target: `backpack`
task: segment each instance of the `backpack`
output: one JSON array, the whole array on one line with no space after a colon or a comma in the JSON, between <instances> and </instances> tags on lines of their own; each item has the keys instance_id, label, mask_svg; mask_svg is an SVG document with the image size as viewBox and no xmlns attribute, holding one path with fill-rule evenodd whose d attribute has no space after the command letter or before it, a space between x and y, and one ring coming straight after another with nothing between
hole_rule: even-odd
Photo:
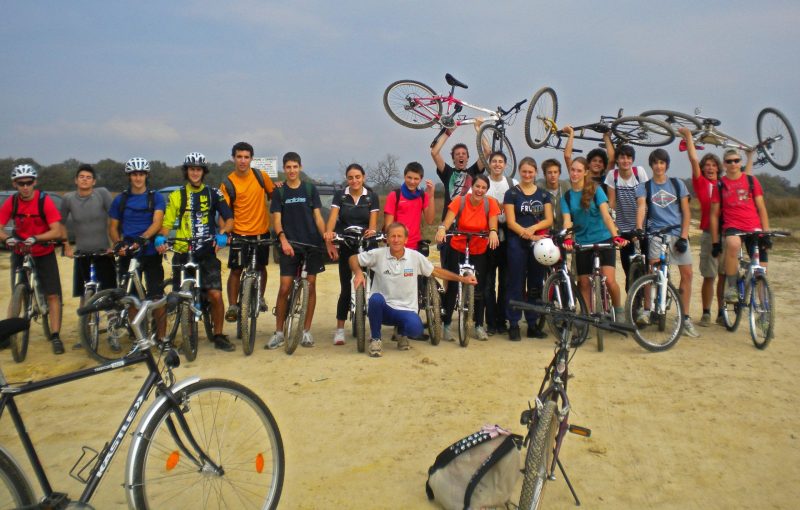
<instances>
[{"instance_id":1,"label":"backpack","mask_svg":"<svg viewBox=\"0 0 800 510\"><path fill-rule=\"evenodd\" d=\"M453 225L454 228L458 229L458 223L465 206L467 194L460 198L459 210L455 217ZM489 199L486 197L483 198L484 211L488 222L490 206Z\"/></svg>"},{"instance_id":2,"label":"backpack","mask_svg":"<svg viewBox=\"0 0 800 510\"><path fill-rule=\"evenodd\" d=\"M720 207L719 224L720 232L722 231L723 217L723 204L722 193L724 186L721 176L717 180L717 185L719 197L720 201L719 202ZM755 208L754 193L754 177L749 174L744 174L747 176L749 188L749 193Z\"/></svg>"},{"instance_id":3,"label":"backpack","mask_svg":"<svg viewBox=\"0 0 800 510\"><path fill-rule=\"evenodd\" d=\"M229 198L229 205L233 214L234 208L234 203L236 196L236 192L235 188L230 179L230 174L223 178L222 184L224 184ZM265 195L269 196L261 171L255 169L251 167L252 172L260 186L264 190Z\"/></svg>"},{"instance_id":4,"label":"backpack","mask_svg":"<svg viewBox=\"0 0 800 510\"><path fill-rule=\"evenodd\" d=\"M310 182L306 181L301 181L305 188L307 200L306 202L313 211L313 207L314 209L313 203L311 199L313 194L312 190L313 186ZM283 203L285 199L284 189L286 185L284 185L277 188L278 193L280 197L280 201Z\"/></svg>"},{"instance_id":5,"label":"backpack","mask_svg":"<svg viewBox=\"0 0 800 510\"><path fill-rule=\"evenodd\" d=\"M188 191L185 185L180 188L180 203L178 215L176 216L175 223L175 229L179 226L187 209L188 195ZM210 186L205 185L204 189L208 197L209 203L209 212L216 211L218 200L216 200L216 193L213 193Z\"/></svg>"},{"instance_id":6,"label":"backpack","mask_svg":"<svg viewBox=\"0 0 800 510\"><path fill-rule=\"evenodd\" d=\"M402 189L398 188L394 190L394 192L396 197L396 201L395 205L396 209L399 205L401 190ZM421 210L425 211L424 210L424 191L423 193L419 198L421 205Z\"/></svg>"},{"instance_id":7,"label":"backpack","mask_svg":"<svg viewBox=\"0 0 800 510\"><path fill-rule=\"evenodd\" d=\"M121 237L123 229L123 224L124 212L130 193L130 188L121 193L118 209L118 214L119 218L118 223L118 231ZM152 214L155 210L155 190L147 190L148 195L147 202L148 206L147 208L148 212Z\"/></svg>"},{"instance_id":8,"label":"backpack","mask_svg":"<svg viewBox=\"0 0 800 510\"><path fill-rule=\"evenodd\" d=\"M614 186L615 190L617 189L618 185L619 169L615 167L614 172ZM638 169L639 167L635 166L632 167L633 174L635 177L638 185L641 181L639 176Z\"/></svg>"},{"instance_id":9,"label":"backpack","mask_svg":"<svg viewBox=\"0 0 800 510\"><path fill-rule=\"evenodd\" d=\"M569 189L565 192L564 196L567 206L567 212L571 215L572 215L571 208L571 193L572 191L573 190ZM595 204L599 211L600 205L600 204L597 197L597 193L595 191L594 200Z\"/></svg>"},{"instance_id":10,"label":"backpack","mask_svg":"<svg viewBox=\"0 0 800 510\"><path fill-rule=\"evenodd\" d=\"M44 222L44 223L49 225L47 221L44 209L44 202L47 195L45 192L40 190L39 192L38 207L38 214ZM18 193L14 193L12 196L12 208L11 217L15 219L15 223L17 217L28 217L31 215L22 215L18 214L18 204L19 202Z\"/></svg>"},{"instance_id":11,"label":"backpack","mask_svg":"<svg viewBox=\"0 0 800 510\"><path fill-rule=\"evenodd\" d=\"M645 184L646 192L646 198L647 204L652 203L652 186L651 184L652 180L648 180ZM678 179L674 177L669 178L674 189L677 197L679 194L680 189ZM651 209L648 204L646 215L646 224L649 220L651 215ZM692 198L688 195L690 200Z\"/></svg>"},{"instance_id":12,"label":"backpack","mask_svg":"<svg viewBox=\"0 0 800 510\"><path fill-rule=\"evenodd\" d=\"M473 509L491 507L503 507L511 497L515 485L521 473L521 455L522 437L496 426L485 426L480 430L456 442L440 453L428 471L428 479L426 483L426 493L429 500L436 500L444 509Z\"/></svg>"}]
</instances>

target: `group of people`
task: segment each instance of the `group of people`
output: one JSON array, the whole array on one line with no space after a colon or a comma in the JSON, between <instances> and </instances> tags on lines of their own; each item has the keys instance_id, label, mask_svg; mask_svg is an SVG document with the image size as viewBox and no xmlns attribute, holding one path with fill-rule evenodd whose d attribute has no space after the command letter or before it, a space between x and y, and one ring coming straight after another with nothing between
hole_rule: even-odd
<instances>
[{"instance_id":1,"label":"group of people","mask_svg":"<svg viewBox=\"0 0 800 510\"><path fill-rule=\"evenodd\" d=\"M322 217L319 191L311 182L301 180L302 161L295 151L283 155L284 182L275 184L267 173L251 167L254 150L246 141L235 144L230 152L235 168L216 189L204 182L209 170L205 156L195 151L186 156L182 165L185 183L166 198L148 187L149 161L133 157L124 165L130 186L113 199L108 190L97 186L95 170L83 163L75 175L76 190L65 195L59 211L46 193L36 189L37 170L31 165L17 165L10 176L17 193L0 207L0 240L10 247L22 243L30 247L50 310L51 344L56 355L65 352L59 334L61 323L61 286L53 245L46 243L66 237L64 223L71 217L75 246L66 245L65 255L103 250L120 257L119 272L127 269L127 257L138 256L148 299L161 297L164 277L162 258L169 247L167 234L175 228L173 278L177 278L190 246L200 267L202 283L212 307L215 347L227 352L236 349L223 332L224 321L235 322L240 312L238 300L240 276L253 248L261 275L260 306L264 312L269 245L232 244L228 254L227 311L223 303L221 263L216 252L237 237L259 240L271 239L279 254L280 283L276 300L276 330L264 347L272 350L282 346L287 297L299 264L304 258L310 290L301 346L314 346L311 329L316 301L316 277L325 270L324 252L339 263L340 293L336 309L335 346L345 344L344 324L350 309L351 285L364 285L364 268L374 275L369 299L370 357L382 356L381 326L397 327L397 348L407 350L410 338L422 338L423 325L418 313L418 281L423 275L476 286L473 336L482 341L495 334L507 334L510 340L520 340L522 312L506 306L510 300L540 300L547 265L561 256L560 247L543 259L534 255L532 244L547 237L552 229L572 228L572 236L562 248L572 250L575 244L614 243L619 249L627 287L634 235L651 265L657 263L661 247L647 242L647 234L668 227L667 248L680 273L680 292L685 313L684 334L699 336L688 314L691 295L692 259L689 247L689 191L681 180L668 177L670 157L662 148L652 151L648 159L650 173L634 164L635 150L627 145L591 150L586 157L572 157L573 129L566 127L569 138L564 155L569 180L561 182L562 164L553 158L542 162L543 179L537 184L538 163L531 157L521 158L517 170L519 180L505 176L507 157L500 151L488 155L488 169L479 161L469 166L468 146L458 143L451 148L452 167L440 154L452 132L444 129L431 146L431 156L444 187L444 205L435 239L440 251L441 268L430 263L421 225L436 223L434 184L417 161L405 166L402 185L381 198L365 184L365 170L354 162L345 171L347 186L335 193L327 220ZM751 173L753 154L748 153L744 172L740 153L726 149L722 160L710 153L699 160L689 130L683 130L694 190L701 207L702 326L709 326L715 277L719 305L739 299L735 285L740 237L729 234L770 228L761 187ZM378 232L381 210L387 246L359 253L333 242L347 227L358 226L370 237ZM616 250L601 251L600 264L614 306L621 318L621 290L615 279ZM592 252L577 251L573 260L580 290L588 302L592 265ZM116 288L118 278L112 256L95 259L96 275L101 288ZM444 302L444 339L454 339L450 327L458 285L447 285ZM73 296L81 296L89 269L88 259L74 259ZM544 338L535 313L525 311L528 338ZM475 274L458 274L468 250ZM12 255L12 274L23 258L17 250ZM447 235L454 230L479 234L467 241L463 235ZM1 229L13 218L15 225L13 236ZM765 238L760 260L765 264L769 240ZM635 321L645 324L649 314L641 313Z\"/></svg>"}]
</instances>

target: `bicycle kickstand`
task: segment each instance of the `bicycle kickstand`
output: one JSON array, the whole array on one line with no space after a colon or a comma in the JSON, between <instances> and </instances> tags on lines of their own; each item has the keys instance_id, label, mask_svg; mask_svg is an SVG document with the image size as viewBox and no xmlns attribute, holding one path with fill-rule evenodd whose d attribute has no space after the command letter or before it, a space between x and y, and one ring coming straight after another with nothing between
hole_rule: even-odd
<instances>
[{"instance_id":1,"label":"bicycle kickstand","mask_svg":"<svg viewBox=\"0 0 800 510\"><path fill-rule=\"evenodd\" d=\"M573 486L570 481L560 460L561 459L557 459L557 464L572 495L575 500L577 506L581 506L580 501Z\"/></svg>"}]
</instances>

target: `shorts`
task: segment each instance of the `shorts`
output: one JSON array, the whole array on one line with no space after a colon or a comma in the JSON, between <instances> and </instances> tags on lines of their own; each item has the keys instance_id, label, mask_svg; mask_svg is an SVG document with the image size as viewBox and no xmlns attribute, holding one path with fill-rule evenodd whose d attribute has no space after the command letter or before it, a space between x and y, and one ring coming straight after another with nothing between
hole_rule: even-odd
<instances>
[{"instance_id":1,"label":"shorts","mask_svg":"<svg viewBox=\"0 0 800 510\"><path fill-rule=\"evenodd\" d=\"M45 296L54 295L62 296L62 292L58 265L55 253L51 253L37 257L33 257L34 262L41 291ZM15 283L14 278L15 269L21 265L25 257L12 252L11 257L11 274L12 290Z\"/></svg>"},{"instance_id":2,"label":"shorts","mask_svg":"<svg viewBox=\"0 0 800 510\"><path fill-rule=\"evenodd\" d=\"M297 273L301 257L300 253L304 251L306 260L306 272L310 275L315 275L324 271L325 269L323 253L321 249L313 249L294 247L295 256L291 257L285 255L281 249L279 262L280 268L280 276L283 277L285 276L294 277Z\"/></svg>"},{"instance_id":3,"label":"shorts","mask_svg":"<svg viewBox=\"0 0 800 510\"><path fill-rule=\"evenodd\" d=\"M679 266L692 265L691 246L687 241L687 250L683 253L679 253L675 248L675 244L681 238L678 236L670 235L666 235L666 243L668 247L669 263ZM648 254L647 258L649 262L658 261L661 253L662 246L659 238L655 237L651 237L649 241Z\"/></svg>"},{"instance_id":4,"label":"shorts","mask_svg":"<svg viewBox=\"0 0 800 510\"><path fill-rule=\"evenodd\" d=\"M111 256L99 256L95 258L95 268L96 278L99 284L98 290L117 288L117 273L113 257ZM84 284L89 279L90 265L90 260L87 258L74 259L73 276L73 297L79 297L83 295L85 289Z\"/></svg>"},{"instance_id":5,"label":"shorts","mask_svg":"<svg viewBox=\"0 0 800 510\"><path fill-rule=\"evenodd\" d=\"M143 255L139 257L139 274L144 276L145 299L157 299L163 296L164 271L162 264L162 255ZM120 282L129 269L130 257L119 257L118 269Z\"/></svg>"},{"instance_id":6,"label":"shorts","mask_svg":"<svg viewBox=\"0 0 800 510\"><path fill-rule=\"evenodd\" d=\"M221 277L221 262L213 251L211 251L195 256L195 262L199 265L201 288L205 290L222 290ZM177 290L180 285L180 267L184 265L188 259L188 254L184 253L175 253L172 259L173 288Z\"/></svg>"},{"instance_id":7,"label":"shorts","mask_svg":"<svg viewBox=\"0 0 800 510\"><path fill-rule=\"evenodd\" d=\"M765 246L763 240L759 239L759 252L760 262L764 263L768 262L768 250ZM745 245L747 249L748 256L752 257L754 249L754 242L749 239L745 239ZM745 233L747 231L731 228L724 231L723 235L729 235L741 233Z\"/></svg>"},{"instance_id":8,"label":"shorts","mask_svg":"<svg viewBox=\"0 0 800 510\"><path fill-rule=\"evenodd\" d=\"M699 267L701 275L705 278L715 278L719 273L719 261L724 255L720 255L717 259L711 256L712 246L712 240L710 232L705 231L701 233L700 256L700 262Z\"/></svg>"},{"instance_id":9,"label":"shorts","mask_svg":"<svg viewBox=\"0 0 800 510\"><path fill-rule=\"evenodd\" d=\"M588 275L592 273L593 269L593 250L588 250L586 251L576 252L573 258L574 263L577 271L577 275ZM607 249L599 250L600 266L616 267L616 249ZM609 243L614 242L610 239L601 242L604 243Z\"/></svg>"},{"instance_id":10,"label":"shorts","mask_svg":"<svg viewBox=\"0 0 800 510\"><path fill-rule=\"evenodd\" d=\"M239 269L247 266L249 262L250 250L252 246L233 242L229 249L228 269ZM269 244L256 245L256 263L259 268L266 266L269 260ZM239 236L248 239L270 239L270 233L266 233L261 235L255 235Z\"/></svg>"}]
</instances>

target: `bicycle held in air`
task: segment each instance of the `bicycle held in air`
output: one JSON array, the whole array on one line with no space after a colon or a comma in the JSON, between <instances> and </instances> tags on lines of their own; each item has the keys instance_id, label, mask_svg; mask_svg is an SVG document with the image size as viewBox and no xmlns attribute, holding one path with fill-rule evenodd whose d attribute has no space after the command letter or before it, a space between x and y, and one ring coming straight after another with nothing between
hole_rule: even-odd
<instances>
[{"instance_id":1,"label":"bicycle held in air","mask_svg":"<svg viewBox=\"0 0 800 510\"><path fill-rule=\"evenodd\" d=\"M391 118L403 126L415 129L422 129L437 126L443 129L451 129L456 127L475 123L476 119L462 112L466 108L485 114L486 118L477 133L476 142L478 157L488 169L490 154L497 151L504 153L507 158L506 175L513 178L517 167L517 160L513 149L505 133L506 126L512 124L515 117L522 109L527 100L521 100L506 110L499 106L495 110L468 103L454 96L456 87L467 89L467 85L458 80L448 73L445 78L450 90L448 95L439 95L430 87L418 81L412 80L399 80L388 86L383 95L383 102L385 109Z\"/></svg>"},{"instance_id":2,"label":"bicycle held in air","mask_svg":"<svg viewBox=\"0 0 800 510\"><path fill-rule=\"evenodd\" d=\"M625 335L632 330L632 326L614 322L602 317L581 314L549 305L537 305L511 300L509 305L520 310L529 310L546 315L557 324L557 330L561 332L555 348L554 357L545 369L545 374L534 402L521 415L521 424L528 428L524 444L527 448L523 473L523 483L518 508L524 510L534 510L540 507L547 482L555 479L555 471L558 467L577 505L580 501L566 473L560 458L562 444L567 431L585 437L591 437L591 429L570 424L569 417L571 406L568 394L568 382L570 378L569 364L582 342L570 333L577 327L587 329L590 325L600 330L607 330Z\"/></svg>"},{"instance_id":3,"label":"bicycle held in air","mask_svg":"<svg viewBox=\"0 0 800 510\"><path fill-rule=\"evenodd\" d=\"M675 139L675 134L669 124L657 118L638 116L623 116L623 109L619 109L617 116L601 115L599 122L582 125L573 126L574 138L596 142L604 142L603 134L610 132L613 145L626 144L653 147L668 145ZM567 134L560 130L557 123L558 103L555 91L548 86L536 91L530 102L525 122L525 137L529 146L534 149L547 147L563 151L566 145ZM575 153L580 151L573 149Z\"/></svg>"},{"instance_id":4,"label":"bicycle held in air","mask_svg":"<svg viewBox=\"0 0 800 510\"><path fill-rule=\"evenodd\" d=\"M243 248L241 253L245 260L244 268L241 272L238 299L240 309L237 320L237 338L242 339L243 352L246 356L252 354L255 344L257 321L260 312L261 272L258 268L257 257L257 247L263 245L272 245L276 242L269 238L261 239L231 235L231 246L241 245Z\"/></svg>"},{"instance_id":5,"label":"bicycle held in air","mask_svg":"<svg viewBox=\"0 0 800 510\"><path fill-rule=\"evenodd\" d=\"M640 115L651 120L658 120L667 123L673 133L682 127L686 127L691 131L694 142L698 149L702 149L702 144L706 144L749 152L755 150L756 158L753 164L757 167L769 163L776 169L785 171L794 167L798 157L797 140L794 129L784 114L775 108L768 107L761 110L757 117L756 123L757 143L752 145L744 142L719 130L721 120L700 116L700 109L695 109L694 115L668 110L648 110ZM647 124L647 129L654 130L660 135L666 131L652 124ZM681 150L686 150L681 142Z\"/></svg>"},{"instance_id":6,"label":"bicycle held in air","mask_svg":"<svg viewBox=\"0 0 800 510\"><path fill-rule=\"evenodd\" d=\"M136 509L219 508L223 507L275 509L279 502L284 476L285 458L281 436L274 418L262 399L246 387L229 380L190 378L175 383L173 371L181 363L178 354L170 345L160 346L158 360L151 349L156 343L154 335L146 335L142 326L153 311L166 307L176 307L182 302L191 304L192 296L188 293L172 293L156 301L142 301L120 289L111 289L117 296L139 310L130 325L137 338L135 347L122 359L42 380L18 384L9 382L0 369L0 414L9 413L39 487L35 492L20 466L7 450L0 446L0 508L86 509L128 433L133 437L128 454L124 486L129 507ZM85 378L107 373L142 363L146 365L148 374L114 434L99 450L86 446L70 472L71 476L86 486L74 502L66 493L54 491L16 401L26 394ZM27 320L16 318L0 322L0 341L29 327ZM94 313L108 306L109 300L82 307L78 314ZM132 427L146 399L154 393L155 397L133 432Z\"/></svg>"}]
</instances>

